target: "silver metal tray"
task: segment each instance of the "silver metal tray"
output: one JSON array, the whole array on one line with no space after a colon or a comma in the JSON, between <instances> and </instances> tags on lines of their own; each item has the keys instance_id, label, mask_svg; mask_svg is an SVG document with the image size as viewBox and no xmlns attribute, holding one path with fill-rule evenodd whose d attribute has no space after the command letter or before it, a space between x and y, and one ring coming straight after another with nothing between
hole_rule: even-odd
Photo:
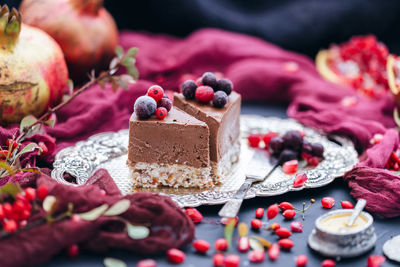
<instances>
[{"instance_id":1,"label":"silver metal tray","mask_svg":"<svg viewBox=\"0 0 400 267\"><path fill-rule=\"evenodd\" d=\"M84 141L78 142L73 146L63 149L57 154L51 177L61 183L75 185L83 185L96 170L103 168L107 170L124 195L138 191L150 191L168 195L182 207L193 207L205 204L213 205L225 203L240 186L244 180L244 171L253 151L248 147L246 138L250 132L266 133L272 131L283 134L289 130L300 130L305 132L307 141L320 143L325 147L324 159L316 168L307 167L304 162L300 162L299 171L307 174L308 180L302 188L293 188L294 175L284 174L281 168L277 168L271 176L262 183L254 184L247 193L246 198L253 198L257 196L272 196L282 194L291 191L324 186L332 182L336 177L340 177L347 171L351 170L358 161L357 154L350 140L341 137L338 143L330 141L325 135L313 129L304 126L292 119L283 119L250 115L241 115L241 134L242 142L239 162L233 167L222 185L209 189L165 188L149 189L145 188L135 189L129 174L129 170L126 164L128 140L128 130L122 130L118 132L107 132L95 135ZM76 184L68 182L63 178L66 172L76 178Z\"/></svg>"}]
</instances>

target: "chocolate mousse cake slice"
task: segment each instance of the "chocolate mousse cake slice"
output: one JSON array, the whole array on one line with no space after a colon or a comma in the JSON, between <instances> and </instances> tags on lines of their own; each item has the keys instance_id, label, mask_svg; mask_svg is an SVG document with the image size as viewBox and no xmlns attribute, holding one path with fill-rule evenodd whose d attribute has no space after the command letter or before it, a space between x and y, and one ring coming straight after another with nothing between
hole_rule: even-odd
<instances>
[{"instance_id":1,"label":"chocolate mousse cake slice","mask_svg":"<svg viewBox=\"0 0 400 267\"><path fill-rule=\"evenodd\" d=\"M217 108L209 104L204 104L200 103L194 99L190 100L186 99L182 94L174 93L174 105L199 120L204 122L208 125L210 133L210 158L213 169L213 173L215 176L215 183L218 183L223 176L227 174L234 163L238 161L240 150L240 142L239 138L240 132L240 122L241 96L233 90L228 97L227 103L221 108Z\"/></svg>"}]
</instances>

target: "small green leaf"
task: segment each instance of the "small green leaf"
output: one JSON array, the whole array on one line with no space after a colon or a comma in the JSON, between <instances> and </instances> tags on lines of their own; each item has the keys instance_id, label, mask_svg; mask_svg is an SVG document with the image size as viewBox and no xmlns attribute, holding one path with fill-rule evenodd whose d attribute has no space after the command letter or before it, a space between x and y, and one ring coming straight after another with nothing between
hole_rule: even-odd
<instances>
[{"instance_id":1,"label":"small green leaf","mask_svg":"<svg viewBox=\"0 0 400 267\"><path fill-rule=\"evenodd\" d=\"M129 67L127 68L128 74L134 78L136 80L140 79L139 78L139 72L137 68L133 66L134 67Z\"/></svg>"},{"instance_id":2,"label":"small green leaf","mask_svg":"<svg viewBox=\"0 0 400 267\"><path fill-rule=\"evenodd\" d=\"M11 167L11 166L4 161L0 161L0 169L4 169L8 171L6 172L10 173L8 174L14 177L15 176L15 172ZM7 174L6 176L8 176Z\"/></svg>"},{"instance_id":3,"label":"small green leaf","mask_svg":"<svg viewBox=\"0 0 400 267\"><path fill-rule=\"evenodd\" d=\"M115 50L115 54L116 54L118 58L122 58L124 53L124 51L122 47L121 46L117 46Z\"/></svg>"},{"instance_id":4,"label":"small green leaf","mask_svg":"<svg viewBox=\"0 0 400 267\"><path fill-rule=\"evenodd\" d=\"M127 267L127 264L124 262L118 259L112 258L105 258L103 262L104 266L107 267Z\"/></svg>"},{"instance_id":5,"label":"small green leaf","mask_svg":"<svg viewBox=\"0 0 400 267\"><path fill-rule=\"evenodd\" d=\"M128 57L124 57L121 62L122 65L128 68L129 67L131 67L135 65L136 61L136 59Z\"/></svg>"},{"instance_id":6,"label":"small green leaf","mask_svg":"<svg viewBox=\"0 0 400 267\"><path fill-rule=\"evenodd\" d=\"M69 93L70 97L73 93L74 91L74 84L72 80L70 79L68 79L68 83Z\"/></svg>"},{"instance_id":7,"label":"small green leaf","mask_svg":"<svg viewBox=\"0 0 400 267\"><path fill-rule=\"evenodd\" d=\"M55 196L49 195L43 200L43 204L42 205L44 210L49 214L53 214L57 206L57 200Z\"/></svg>"},{"instance_id":8,"label":"small green leaf","mask_svg":"<svg viewBox=\"0 0 400 267\"><path fill-rule=\"evenodd\" d=\"M132 57L133 58L137 56L138 52L138 48L137 47L133 47L129 49L128 50L126 53L127 58L128 57Z\"/></svg>"},{"instance_id":9,"label":"small green leaf","mask_svg":"<svg viewBox=\"0 0 400 267\"><path fill-rule=\"evenodd\" d=\"M231 248L232 244L232 238L236 222L235 219L230 219L228 223L226 225L224 231L225 238L227 241L230 248Z\"/></svg>"},{"instance_id":10,"label":"small green leaf","mask_svg":"<svg viewBox=\"0 0 400 267\"><path fill-rule=\"evenodd\" d=\"M30 153L34 151L36 149L40 149L38 145L35 143L30 143L27 145L19 152L17 154L15 157L17 158L21 156L26 153Z\"/></svg>"},{"instance_id":11,"label":"small green leaf","mask_svg":"<svg viewBox=\"0 0 400 267\"><path fill-rule=\"evenodd\" d=\"M149 236L150 232L150 231L147 227L143 226L138 226L127 223L126 228L129 237L133 239L143 239Z\"/></svg>"},{"instance_id":12,"label":"small green leaf","mask_svg":"<svg viewBox=\"0 0 400 267\"><path fill-rule=\"evenodd\" d=\"M20 125L20 131L23 132L23 130L27 127L29 127L34 124L37 120L37 118L32 115L29 115L25 117L21 120Z\"/></svg>"},{"instance_id":13,"label":"small green leaf","mask_svg":"<svg viewBox=\"0 0 400 267\"><path fill-rule=\"evenodd\" d=\"M45 124L51 127L52 128L54 128L55 122L55 120L51 119L49 120L44 121L44 125Z\"/></svg>"},{"instance_id":14,"label":"small green leaf","mask_svg":"<svg viewBox=\"0 0 400 267\"><path fill-rule=\"evenodd\" d=\"M400 126L400 118L399 113L397 107L394 109L394 117L395 123L396 123L399 128Z\"/></svg>"},{"instance_id":15,"label":"small green leaf","mask_svg":"<svg viewBox=\"0 0 400 267\"><path fill-rule=\"evenodd\" d=\"M108 209L103 215L106 216L113 216L120 215L126 212L129 208L131 204L129 200L127 199L123 199L117 202Z\"/></svg>"},{"instance_id":16,"label":"small green leaf","mask_svg":"<svg viewBox=\"0 0 400 267\"><path fill-rule=\"evenodd\" d=\"M79 217L84 220L89 221L93 221L97 219L104 214L104 213L109 207L109 205L108 204L104 204L100 206L84 213L78 214Z\"/></svg>"},{"instance_id":17,"label":"small green leaf","mask_svg":"<svg viewBox=\"0 0 400 267\"><path fill-rule=\"evenodd\" d=\"M249 241L250 246L252 249L253 250L264 250L264 246L257 240L252 238L250 238Z\"/></svg>"},{"instance_id":18,"label":"small green leaf","mask_svg":"<svg viewBox=\"0 0 400 267\"><path fill-rule=\"evenodd\" d=\"M13 183L8 183L1 187L0 188L0 193L2 193L14 197L19 193L21 192L21 189L17 184Z\"/></svg>"}]
</instances>

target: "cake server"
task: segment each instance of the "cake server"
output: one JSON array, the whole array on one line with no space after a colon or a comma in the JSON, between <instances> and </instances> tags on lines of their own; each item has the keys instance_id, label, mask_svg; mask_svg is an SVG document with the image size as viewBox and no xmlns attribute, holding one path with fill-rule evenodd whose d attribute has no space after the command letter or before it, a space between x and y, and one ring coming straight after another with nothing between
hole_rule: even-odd
<instances>
[{"instance_id":1,"label":"cake server","mask_svg":"<svg viewBox=\"0 0 400 267\"><path fill-rule=\"evenodd\" d=\"M253 155L246 168L245 174L246 178L240 188L239 188L228 202L226 202L218 214L221 217L234 218L238 213L245 197L247 192L253 183L262 182L270 176L279 164L277 159L270 156L270 154L267 150L263 149L256 149Z\"/></svg>"}]
</instances>

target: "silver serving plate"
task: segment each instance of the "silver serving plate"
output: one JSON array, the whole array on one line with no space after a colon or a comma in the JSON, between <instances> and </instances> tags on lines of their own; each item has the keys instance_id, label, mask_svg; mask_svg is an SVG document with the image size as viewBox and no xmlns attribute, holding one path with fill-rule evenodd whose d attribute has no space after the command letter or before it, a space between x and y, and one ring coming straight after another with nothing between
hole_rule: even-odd
<instances>
[{"instance_id":1,"label":"silver serving plate","mask_svg":"<svg viewBox=\"0 0 400 267\"><path fill-rule=\"evenodd\" d=\"M252 151L248 147L246 137L250 132L266 133L272 131L282 134L289 130L300 130L306 133L306 140L321 143L325 149L323 161L315 168L306 167L304 161L299 165L299 171L307 174L308 180L302 188L293 188L294 175L286 175L279 166L272 175L262 183L254 184L247 193L246 198L253 198L257 196L272 196L282 194L291 191L324 186L332 182L336 177L340 177L347 171L351 170L358 161L357 154L350 140L344 138L340 139L341 145L331 141L323 134L313 129L304 126L292 119L283 119L250 115L241 115L241 131L242 143L239 161L231 170L222 185L207 189L165 188L150 189L146 188L134 189L128 167L126 166L128 139L128 130L122 130L118 132L108 132L95 135L84 141L78 142L73 146L63 149L57 154L51 176L60 183L74 185L83 185L96 170L103 168L108 171L123 194L127 194L139 191L150 191L168 195L182 207L193 207L205 204L213 205L225 203L241 185L245 179L244 170L252 155ZM68 182L64 178L66 172L76 178L76 184Z\"/></svg>"}]
</instances>

